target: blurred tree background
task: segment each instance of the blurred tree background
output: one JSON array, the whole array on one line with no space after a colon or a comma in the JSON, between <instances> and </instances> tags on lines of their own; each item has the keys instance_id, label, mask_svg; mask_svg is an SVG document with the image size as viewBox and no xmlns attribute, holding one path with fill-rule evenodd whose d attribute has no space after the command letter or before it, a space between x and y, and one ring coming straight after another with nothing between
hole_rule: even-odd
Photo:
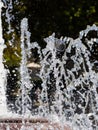
<instances>
[{"instance_id":1,"label":"blurred tree background","mask_svg":"<svg viewBox=\"0 0 98 130\"><path fill-rule=\"evenodd\" d=\"M31 42L33 42L37 41L39 45L43 48L44 48L46 44L43 39L47 37L53 33L54 32L56 33L56 37L66 36L74 38L78 37L80 31L85 29L87 25L91 25L94 24L98 25L98 1L96 0L11 0L1 0L4 2L4 6L2 15L3 23L3 28L4 36L6 47L4 51L4 56L5 62L4 60L5 67L9 69L8 77L8 81L7 92L12 102L12 97L11 97L17 90L18 85L17 87L16 80L17 82L19 78L18 75L17 67L19 67L21 59L20 38L20 25L21 21L24 17L28 18L29 28L30 33L31 31ZM10 23L11 29L10 31L8 28L8 23ZM35 54L35 59L37 60L36 56Z\"/></svg>"},{"instance_id":2,"label":"blurred tree background","mask_svg":"<svg viewBox=\"0 0 98 130\"><path fill-rule=\"evenodd\" d=\"M20 50L19 45L20 45L19 41L20 33L20 24L21 20L25 17L28 18L29 26L29 30L31 33L31 41L37 41L42 48L45 47L45 43L43 39L43 38L47 37L53 33L54 32L56 33L56 37L65 36L76 38L78 37L80 31L85 29L87 25L91 25L94 24L98 25L98 1L96 0L71 0L28 0L30 1L24 0L12 0L12 8L9 7L9 11L8 9L11 19L11 27L16 30L15 31L10 33L10 35L7 33L6 32L8 28L7 27L6 22L4 22L4 39L6 39L7 40L6 44L7 46L4 57L5 57L7 66L11 66L18 65L19 61L20 63ZM12 38L14 34L15 39L14 37L13 48L8 42L8 40L13 39ZM6 4L11 6L9 3L10 0L6 0ZM16 52L19 56L19 57L16 56L14 52ZM6 9L6 7L4 10L5 13ZM4 2L5 4L5 0L3 0Z\"/></svg>"}]
</instances>

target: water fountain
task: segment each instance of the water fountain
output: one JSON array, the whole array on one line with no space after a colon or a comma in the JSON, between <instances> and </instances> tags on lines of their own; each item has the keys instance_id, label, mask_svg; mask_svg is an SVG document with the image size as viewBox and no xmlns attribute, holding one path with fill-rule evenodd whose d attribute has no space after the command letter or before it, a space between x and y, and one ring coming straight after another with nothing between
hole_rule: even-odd
<instances>
[{"instance_id":1,"label":"water fountain","mask_svg":"<svg viewBox=\"0 0 98 130\"><path fill-rule=\"evenodd\" d=\"M97 103L98 97L98 57L97 59L98 53L98 29L97 25L89 26L85 30L81 31L79 37L76 39L66 37L64 38L61 37L60 39L56 38L54 33L49 37L44 39L47 44L45 48L41 50L40 46L36 42L32 43L30 41L30 33L28 30L28 18L23 18L20 25L21 31L20 41L21 51L21 55L22 57L19 70L20 72L20 94L15 103L17 108L17 112L12 114L8 112L6 102L5 88L6 84L6 71L4 68L3 61L2 57L3 57L3 49L5 48L2 31L1 17L0 20L0 47L2 51L0 51L0 65L2 68L0 71L1 76L0 81L2 84L0 91L4 100L0 104L0 112L4 117L3 113L8 114L9 118L3 119L0 113L0 129L5 130L3 129L10 130L29 130L34 129L41 130L45 129L52 130L70 130L68 129L77 130L98 130L98 101ZM39 105L35 108L32 107L32 100L29 93L31 92L34 87L34 83L32 82L32 78L30 75L28 67L27 68L28 59L32 54L30 49L36 49L39 56L40 62L40 69L37 75L41 81L40 85L42 89L39 91L37 101L38 99ZM0 0L0 6L2 3ZM3 73L3 78L2 76ZM12 117L13 114L13 119Z\"/></svg>"},{"instance_id":2,"label":"water fountain","mask_svg":"<svg viewBox=\"0 0 98 130\"><path fill-rule=\"evenodd\" d=\"M2 114L3 116L5 112L6 115L7 111L6 96L5 97L6 93L5 95L6 89L6 69L5 71L4 66L2 62L3 62L3 51L5 47L4 42L2 31L2 26L1 15L1 11L3 4L0 0L0 96L1 94L0 99L0 117Z\"/></svg>"}]
</instances>

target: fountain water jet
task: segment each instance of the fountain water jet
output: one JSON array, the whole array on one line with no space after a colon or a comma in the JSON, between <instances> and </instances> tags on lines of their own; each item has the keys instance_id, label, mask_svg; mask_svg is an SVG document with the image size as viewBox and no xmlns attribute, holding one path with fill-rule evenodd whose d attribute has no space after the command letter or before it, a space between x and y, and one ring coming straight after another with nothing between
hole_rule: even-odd
<instances>
[{"instance_id":1,"label":"fountain water jet","mask_svg":"<svg viewBox=\"0 0 98 130\"><path fill-rule=\"evenodd\" d=\"M5 112L5 116L7 114L7 110L6 95L6 70L4 69L3 60L3 51L6 46L4 44L3 34L1 33L3 33L2 30L2 25L1 16L1 12L3 5L3 3L1 1L1 0L0 1L0 117L4 115Z\"/></svg>"},{"instance_id":2,"label":"fountain water jet","mask_svg":"<svg viewBox=\"0 0 98 130\"><path fill-rule=\"evenodd\" d=\"M28 23L25 17L21 22L21 51L22 59L20 65L20 90L21 94L15 103L18 109L17 116L13 118L12 117L4 120L0 119L1 124L0 128L3 130L4 128L12 130L13 129L18 129L22 130L29 129L35 129L40 130L48 128L53 130L57 129L64 130L68 129L72 128L74 130L98 130L98 102L97 104L98 96L97 88L98 84L98 69L96 65L97 61L95 57L97 54L97 49L93 48L98 44L97 40L98 34L93 37L89 36L89 32L94 31L98 33L98 28L94 25L90 27L90 26L85 30L81 31L79 38L75 39L65 37L64 40L62 37L61 39L55 38L55 34L52 35L45 39L47 44L45 48L41 50L40 46L36 43L30 43L30 34L28 30ZM30 50L37 48L40 59L40 66L41 66L38 76L42 80L41 87L42 87L41 94L39 92L39 105L37 108L37 115L30 110L35 108L32 107L32 101L30 97L29 93L34 86L31 82L31 78L27 66L27 58L31 56ZM2 84L3 89L0 90L3 94L4 99L4 103L5 107L3 108L7 109L6 104L4 79L6 79L5 71L4 67L2 63L3 50L2 48L1 55L1 64L2 68L1 70L5 78L2 77L0 81L3 85ZM0 26L1 36L0 40L2 44L4 49L4 42L2 36L2 26ZM69 124L70 128L68 128L63 124ZM92 60L91 56L94 56L95 60ZM18 122L15 125L14 122ZM22 113L22 115L19 114ZM2 109L2 104L1 106Z\"/></svg>"}]
</instances>

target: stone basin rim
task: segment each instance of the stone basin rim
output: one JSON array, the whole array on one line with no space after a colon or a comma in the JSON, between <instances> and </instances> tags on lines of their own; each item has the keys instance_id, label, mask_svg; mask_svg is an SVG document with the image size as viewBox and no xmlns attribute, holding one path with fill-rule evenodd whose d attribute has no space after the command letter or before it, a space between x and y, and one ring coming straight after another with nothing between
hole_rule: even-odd
<instances>
[{"instance_id":1,"label":"stone basin rim","mask_svg":"<svg viewBox=\"0 0 98 130\"><path fill-rule=\"evenodd\" d=\"M44 118L29 118L31 119L27 118L2 118L4 119L0 119L0 123L23 123L21 122L28 123L39 123L37 122L42 123L49 123L50 121L48 119Z\"/></svg>"},{"instance_id":2,"label":"stone basin rim","mask_svg":"<svg viewBox=\"0 0 98 130\"><path fill-rule=\"evenodd\" d=\"M37 125L43 124L43 129L41 130L44 130L50 126L54 128L55 129L59 128L58 129L58 130L62 130L61 128L62 124L59 123L61 122L53 122L45 118L30 118L32 119L26 118L25 119L19 118L2 118L4 119L0 119L0 130L5 130L7 125L11 128L11 130L18 130L18 128L22 128L20 127L24 126L28 128L29 127L34 128L36 124ZM64 129L63 130L71 130L71 129L65 122ZM17 126L17 129L16 128Z\"/></svg>"}]
</instances>

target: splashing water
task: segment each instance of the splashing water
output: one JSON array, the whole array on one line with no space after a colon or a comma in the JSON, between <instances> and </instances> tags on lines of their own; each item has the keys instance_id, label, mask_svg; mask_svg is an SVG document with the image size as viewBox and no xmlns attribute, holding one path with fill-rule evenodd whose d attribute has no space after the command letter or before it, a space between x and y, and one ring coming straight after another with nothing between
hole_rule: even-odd
<instances>
[{"instance_id":1,"label":"splashing water","mask_svg":"<svg viewBox=\"0 0 98 130\"><path fill-rule=\"evenodd\" d=\"M6 115L7 111L7 107L6 100L5 92L6 94L6 88L5 90L6 86L6 70L4 69L3 60L3 51L5 47L4 42L2 31L2 27L1 14L1 9L3 6L3 4L0 0L0 115L1 117L4 113L3 114L4 110Z\"/></svg>"},{"instance_id":2,"label":"splashing water","mask_svg":"<svg viewBox=\"0 0 98 130\"><path fill-rule=\"evenodd\" d=\"M81 34L78 39L74 40L70 38L65 38L65 51L63 55L59 58L56 47L55 40L58 40L53 36L55 35L53 35L48 38L44 40L48 43L46 47L43 51L44 58L41 62L42 68L40 72L40 75L44 83L43 90L46 94L41 93L46 96L47 102L50 101L49 103L49 107L52 114L56 114L62 118L60 119L64 121L68 120L72 122L72 128L75 129L88 130L86 129L97 129L98 117L97 113L98 111L98 105L97 101L98 97L97 89L98 79L98 75L93 68L94 68L94 62L91 61L90 56L90 52L82 42L82 38ZM84 30L83 35L85 35L85 31L87 33L92 30L97 31L98 31L97 27L94 25L88 29ZM48 96L48 100L47 97L46 92L49 92L48 88L49 89L53 90L53 88L55 88L54 92L51 93L54 97ZM92 39L91 38L92 46L94 43ZM94 118L93 120L90 118ZM94 122L94 124L91 123ZM93 128L92 127L93 124Z\"/></svg>"},{"instance_id":3,"label":"splashing water","mask_svg":"<svg viewBox=\"0 0 98 130\"><path fill-rule=\"evenodd\" d=\"M21 38L20 36L21 43L21 57L22 55L20 66L20 90L21 94L20 95L15 103L19 112L16 113L20 114L21 112L23 118L36 115L36 117L44 117L48 119L52 122L55 120L61 122L63 127L64 122L68 123L73 130L97 130L98 128L98 72L98 57L97 59L98 53L98 29L97 25L89 26L85 30L81 31L79 37L76 39L66 37L64 38L61 37L60 39L56 38L54 33L49 37L44 39L47 44L45 48L41 50L40 46L36 42L31 44L30 39L30 33L28 30L28 21L25 17L21 22ZM40 70L38 76L42 82L40 84L42 88L41 93L38 93L38 98L39 104L36 110L37 114L33 113L32 109L32 100L29 93L34 88L34 84L31 80L32 78L30 75L29 70L27 66L28 59L31 55L31 49L34 49L37 48L39 56L40 62ZM1 92L4 98L4 102L0 103L0 107L1 109L3 104L6 112L7 111L5 91L5 78L6 80L5 70L2 62L3 52L4 44L2 36L2 32L1 17L0 20L0 44L2 51L0 51L1 60L0 61L0 65L2 68L0 74L1 74L0 83L2 83L2 88L0 88L0 92ZM2 78L2 73L4 75ZM24 129L24 127L20 129ZM1 0L0 3L1 6Z\"/></svg>"}]
</instances>

